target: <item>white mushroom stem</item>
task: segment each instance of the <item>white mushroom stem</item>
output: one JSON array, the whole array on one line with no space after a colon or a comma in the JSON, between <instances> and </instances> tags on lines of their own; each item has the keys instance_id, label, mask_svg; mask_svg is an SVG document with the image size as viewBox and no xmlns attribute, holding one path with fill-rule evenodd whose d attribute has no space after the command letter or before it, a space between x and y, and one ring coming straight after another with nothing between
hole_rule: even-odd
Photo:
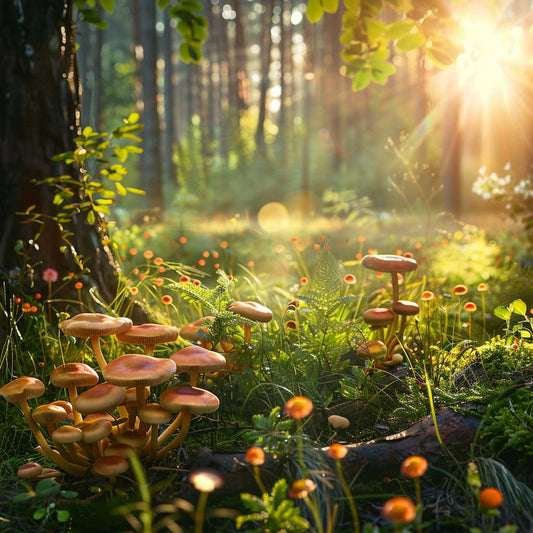
<instances>
[{"instance_id":1,"label":"white mushroom stem","mask_svg":"<svg viewBox=\"0 0 533 533\"><path fill-rule=\"evenodd\" d=\"M184 441L189 431L192 416L189 409L186 409L179 414L183 414L180 431L178 435L169 443L156 453L156 457L160 458L166 455L168 452L177 447Z\"/></svg>"},{"instance_id":2,"label":"white mushroom stem","mask_svg":"<svg viewBox=\"0 0 533 533\"><path fill-rule=\"evenodd\" d=\"M99 337L93 337L95 336L91 337L91 342L92 348L96 358L101 370L103 371L103 370L107 365L107 364L103 356L102 349L101 351L100 341Z\"/></svg>"},{"instance_id":3,"label":"white mushroom stem","mask_svg":"<svg viewBox=\"0 0 533 533\"><path fill-rule=\"evenodd\" d=\"M158 445L160 445L172 435L182 423L183 414L184 413L180 412L175 419L161 434L158 439Z\"/></svg>"}]
</instances>

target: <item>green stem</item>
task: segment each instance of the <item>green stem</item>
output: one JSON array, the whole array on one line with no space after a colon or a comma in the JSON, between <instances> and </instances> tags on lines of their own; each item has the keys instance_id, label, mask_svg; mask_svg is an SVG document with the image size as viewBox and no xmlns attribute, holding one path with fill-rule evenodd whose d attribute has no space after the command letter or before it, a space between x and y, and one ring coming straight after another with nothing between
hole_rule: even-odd
<instances>
[{"instance_id":1,"label":"green stem","mask_svg":"<svg viewBox=\"0 0 533 533\"><path fill-rule=\"evenodd\" d=\"M198 502L197 508L194 516L195 526L194 533L202 533L203 529L203 525L205 514L205 509L207 501L208 493L206 492L201 492Z\"/></svg>"},{"instance_id":2,"label":"green stem","mask_svg":"<svg viewBox=\"0 0 533 533\"><path fill-rule=\"evenodd\" d=\"M338 477L344 492L347 498L350 510L352 517L354 528L354 533L359 533L360 531L359 519L357 509L354 502L352 494L344 476L342 470L341 465L339 460L336 460L335 463Z\"/></svg>"},{"instance_id":3,"label":"green stem","mask_svg":"<svg viewBox=\"0 0 533 533\"><path fill-rule=\"evenodd\" d=\"M418 533L422 533L422 505L421 486L419 478L414 478L415 491L417 507L416 520L416 528Z\"/></svg>"},{"instance_id":4,"label":"green stem","mask_svg":"<svg viewBox=\"0 0 533 533\"><path fill-rule=\"evenodd\" d=\"M262 493L262 495L263 501L267 502L268 500L268 493L264 484L261 477L260 472L259 466L255 465L253 465L253 471L254 477Z\"/></svg>"},{"instance_id":5,"label":"green stem","mask_svg":"<svg viewBox=\"0 0 533 533\"><path fill-rule=\"evenodd\" d=\"M308 495L304 497L304 502L305 502L313 517L318 533L323 533L323 526L320 518L320 514L317 507L314 502L312 502Z\"/></svg>"}]
</instances>

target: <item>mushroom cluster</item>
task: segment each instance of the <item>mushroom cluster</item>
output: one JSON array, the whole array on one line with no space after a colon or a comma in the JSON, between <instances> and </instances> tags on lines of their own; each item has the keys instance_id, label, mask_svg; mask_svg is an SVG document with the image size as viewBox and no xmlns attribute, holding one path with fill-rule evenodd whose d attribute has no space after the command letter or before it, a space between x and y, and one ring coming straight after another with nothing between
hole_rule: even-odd
<instances>
[{"instance_id":1,"label":"mushroom cluster","mask_svg":"<svg viewBox=\"0 0 533 533\"><path fill-rule=\"evenodd\" d=\"M417 303L399 299L399 287L402 274L408 272L416 270L417 264L413 258L396 255L368 255L363 258L361 263L363 267L376 271L390 273L392 289L392 302L390 307L379 307L368 309L363 313L363 320L370 326L374 339L360 341L357 351L359 356L372 360L375 368L387 369L397 365L403 361L402 350L403 335L407 324L407 317L419 314L419 307Z\"/></svg>"},{"instance_id":2,"label":"mushroom cluster","mask_svg":"<svg viewBox=\"0 0 533 533\"><path fill-rule=\"evenodd\" d=\"M105 381L100 382L99 374L88 365L80 362L62 364L54 369L50 376L50 382L54 387L67 389L69 401L60 400L31 409L27 400L42 397L46 387L38 378L20 377L0 388L0 394L10 403L18 404L38 444L38 450L64 471L80 478L92 467L94 471L112 480L128 468L127 458L131 453L150 461L160 458L183 442L189 431L192 415L214 412L219 408L219 400L215 395L197 386L200 373L218 371L226 365L224 356L197 345L189 345L167 358L153 356L154 345L176 341L179 331L174 327L155 324L132 325L131 320L94 313L82 313L61 323L60 327L66 335L81 338L90 338L94 353ZM99 338L114 334L120 343L144 345L146 354L124 354L107 363L101 351ZM177 374L189 374L189 384L168 387L161 395L159 403L147 403L152 387L170 381ZM159 431L160 425L167 425L163 432Z\"/></svg>"}]
</instances>

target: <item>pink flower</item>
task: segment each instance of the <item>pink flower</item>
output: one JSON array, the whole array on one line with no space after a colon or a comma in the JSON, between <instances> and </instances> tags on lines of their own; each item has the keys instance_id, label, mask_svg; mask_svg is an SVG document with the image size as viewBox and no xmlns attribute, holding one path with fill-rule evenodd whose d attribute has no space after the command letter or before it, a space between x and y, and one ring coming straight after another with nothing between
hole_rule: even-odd
<instances>
[{"instance_id":1,"label":"pink flower","mask_svg":"<svg viewBox=\"0 0 533 533\"><path fill-rule=\"evenodd\" d=\"M51 268L48 268L43 271L42 276L43 281L50 283L56 282L58 278L58 273L55 269Z\"/></svg>"}]
</instances>

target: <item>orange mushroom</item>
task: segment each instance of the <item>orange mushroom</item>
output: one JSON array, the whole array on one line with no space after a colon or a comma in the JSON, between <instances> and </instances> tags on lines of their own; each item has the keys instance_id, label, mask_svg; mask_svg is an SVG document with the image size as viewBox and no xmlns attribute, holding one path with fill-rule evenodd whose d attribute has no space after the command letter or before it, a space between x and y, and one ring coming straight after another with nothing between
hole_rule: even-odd
<instances>
[{"instance_id":1,"label":"orange mushroom","mask_svg":"<svg viewBox=\"0 0 533 533\"><path fill-rule=\"evenodd\" d=\"M121 343L132 344L140 344L145 346L146 355L153 355L154 346L158 344L162 344L175 341L178 336L178 330L174 326L146 323L148 324L136 325L132 326L129 330L116 334L117 341Z\"/></svg>"}]
</instances>

